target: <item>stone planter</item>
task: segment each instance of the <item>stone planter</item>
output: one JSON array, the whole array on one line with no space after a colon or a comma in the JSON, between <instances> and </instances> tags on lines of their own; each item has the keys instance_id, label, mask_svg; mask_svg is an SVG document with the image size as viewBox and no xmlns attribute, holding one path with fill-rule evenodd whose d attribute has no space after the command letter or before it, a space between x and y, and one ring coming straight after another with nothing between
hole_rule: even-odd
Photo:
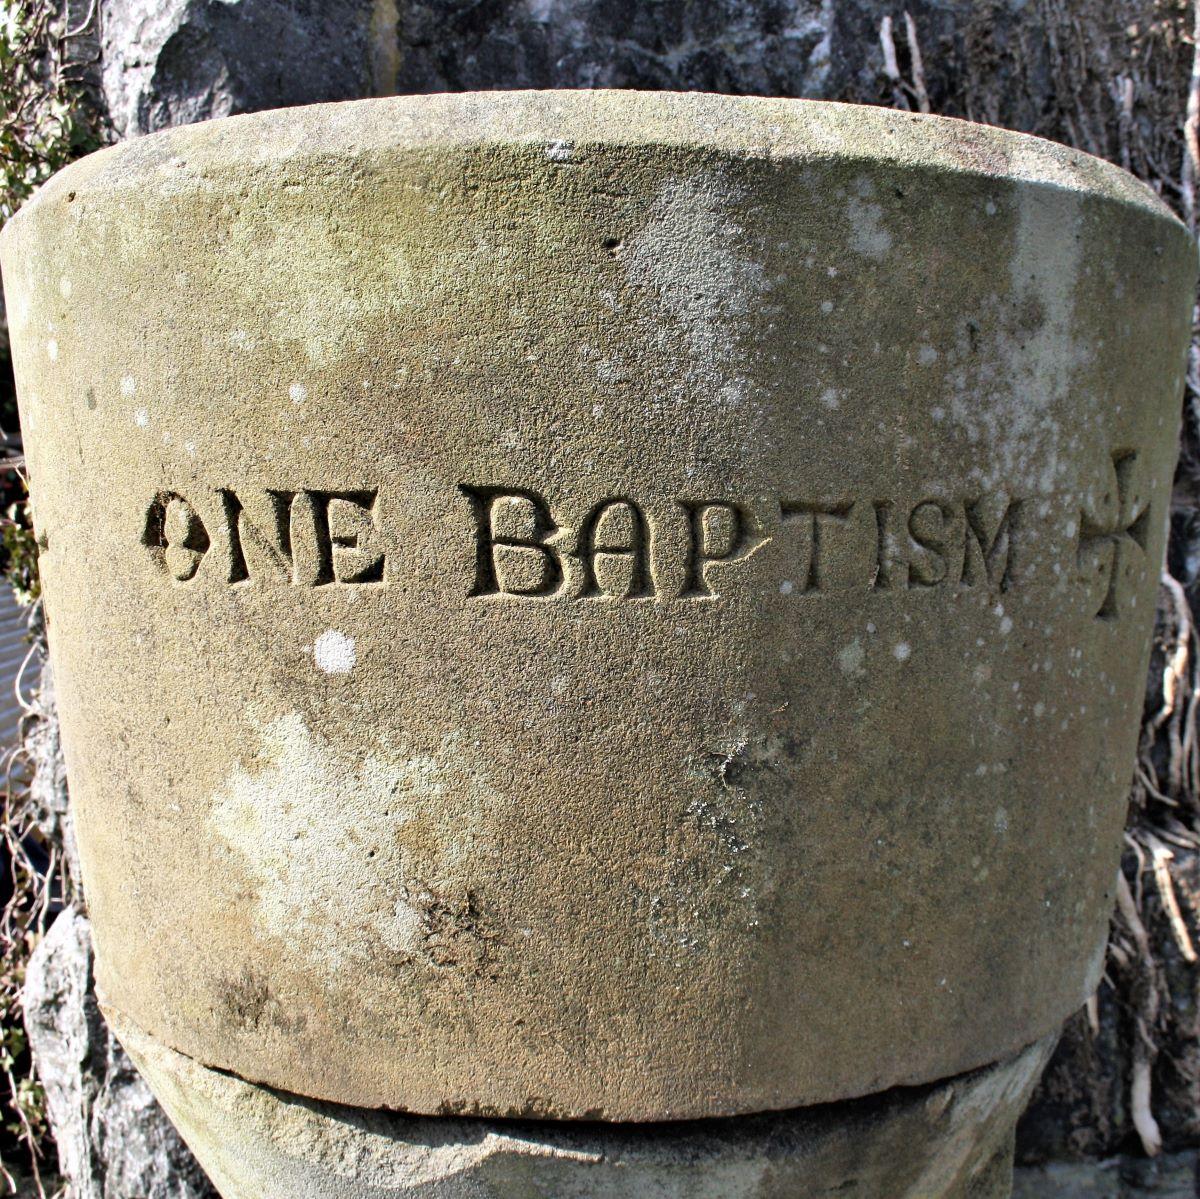
<instances>
[{"instance_id":1,"label":"stone planter","mask_svg":"<svg viewBox=\"0 0 1200 1199\"><path fill-rule=\"evenodd\" d=\"M959 122L843 105L701 96L568 92L417 97L273 112L180 129L97 153L58 175L4 231L3 261L66 746L104 1003L131 1027L204 1066L326 1102L427 1114L653 1121L793 1108L942 1079L1009 1057L1056 1029L1099 980L1163 549L1195 274L1194 244L1152 193L1115 167L1040 140Z\"/></svg>"}]
</instances>

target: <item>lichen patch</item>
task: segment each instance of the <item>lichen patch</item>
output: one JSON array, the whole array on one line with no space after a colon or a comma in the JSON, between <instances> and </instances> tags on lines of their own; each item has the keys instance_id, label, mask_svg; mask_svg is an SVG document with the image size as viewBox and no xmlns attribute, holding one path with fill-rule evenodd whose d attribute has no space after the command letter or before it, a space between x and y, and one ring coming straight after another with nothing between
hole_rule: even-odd
<instances>
[{"instance_id":1,"label":"lichen patch","mask_svg":"<svg viewBox=\"0 0 1200 1199\"><path fill-rule=\"evenodd\" d=\"M260 727L257 759L235 768L214 795L210 819L216 832L242 864L254 885L252 925L261 937L304 954L307 968L334 977L340 968L390 955L394 959L440 964L462 891L450 882L475 851L482 801L491 792L464 766L463 754L450 740L436 756L401 746L355 758L314 733L301 715L293 713ZM444 835L431 837L425 825L452 792L456 797L456 821ZM421 854L406 849L406 828L421 823Z\"/></svg>"}]
</instances>

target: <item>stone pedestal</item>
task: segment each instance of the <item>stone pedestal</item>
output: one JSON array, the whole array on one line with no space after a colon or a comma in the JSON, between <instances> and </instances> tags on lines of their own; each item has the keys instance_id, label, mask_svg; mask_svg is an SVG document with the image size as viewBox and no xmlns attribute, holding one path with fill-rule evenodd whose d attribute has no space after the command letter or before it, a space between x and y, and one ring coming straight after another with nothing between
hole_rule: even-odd
<instances>
[{"instance_id":1,"label":"stone pedestal","mask_svg":"<svg viewBox=\"0 0 1200 1199\"><path fill-rule=\"evenodd\" d=\"M417 1117L349 1108L286 1095L203 1067L118 1020L115 1025L120 1038L225 1199L803 1199L1008 1199L1012 1181L1012 1132L1054 1044L1050 1037L1005 1062L945 1082L799 1111L651 1126Z\"/></svg>"},{"instance_id":2,"label":"stone pedestal","mask_svg":"<svg viewBox=\"0 0 1200 1199\"><path fill-rule=\"evenodd\" d=\"M1099 979L1163 545L1195 271L1193 243L1152 193L1113 166L1025 136L912 114L792 101L576 92L417 97L277 112L176 130L97 153L58 175L3 233L3 264L67 753L103 1002L170 1052L253 1083L336 1105L441 1116L656 1122L794 1109L946 1079L1012 1057L1055 1030Z\"/></svg>"}]
</instances>

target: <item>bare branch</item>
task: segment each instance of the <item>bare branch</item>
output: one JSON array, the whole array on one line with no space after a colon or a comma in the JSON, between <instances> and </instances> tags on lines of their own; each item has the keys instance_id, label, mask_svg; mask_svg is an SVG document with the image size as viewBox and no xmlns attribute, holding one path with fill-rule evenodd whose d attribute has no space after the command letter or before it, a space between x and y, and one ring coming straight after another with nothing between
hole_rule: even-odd
<instances>
[{"instance_id":1,"label":"bare branch","mask_svg":"<svg viewBox=\"0 0 1200 1199\"><path fill-rule=\"evenodd\" d=\"M1193 58L1184 126L1184 139L1185 143L1180 191L1184 216L1190 230L1195 234L1197 227L1196 199L1195 194L1197 173L1200 168L1200 0L1193 0Z\"/></svg>"},{"instance_id":2,"label":"bare branch","mask_svg":"<svg viewBox=\"0 0 1200 1199\"><path fill-rule=\"evenodd\" d=\"M884 60L884 71L893 88L893 103L895 107L906 110L911 109L905 93L903 80L900 71L894 39L893 21L890 15L883 17L880 28L880 37Z\"/></svg>"},{"instance_id":3,"label":"bare branch","mask_svg":"<svg viewBox=\"0 0 1200 1199\"><path fill-rule=\"evenodd\" d=\"M907 39L911 60L913 83L912 87L920 112L928 114L931 110L918 34L916 24L909 11L905 10L904 15Z\"/></svg>"}]
</instances>

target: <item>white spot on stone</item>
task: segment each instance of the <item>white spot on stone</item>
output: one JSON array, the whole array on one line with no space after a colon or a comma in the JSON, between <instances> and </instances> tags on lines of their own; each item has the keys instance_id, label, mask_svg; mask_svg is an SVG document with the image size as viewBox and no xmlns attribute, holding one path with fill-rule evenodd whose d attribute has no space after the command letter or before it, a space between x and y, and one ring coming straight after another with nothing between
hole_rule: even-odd
<instances>
[{"instance_id":1,"label":"white spot on stone","mask_svg":"<svg viewBox=\"0 0 1200 1199\"><path fill-rule=\"evenodd\" d=\"M298 382L291 384L289 388L289 396L293 404L302 404L307 397L307 388L302 384Z\"/></svg>"},{"instance_id":2,"label":"white spot on stone","mask_svg":"<svg viewBox=\"0 0 1200 1199\"><path fill-rule=\"evenodd\" d=\"M313 652L315 662L318 668L328 674L344 674L350 672L357 663L355 640L335 630L328 630L320 635L314 643Z\"/></svg>"},{"instance_id":3,"label":"white spot on stone","mask_svg":"<svg viewBox=\"0 0 1200 1199\"><path fill-rule=\"evenodd\" d=\"M60 293L64 299L70 299L72 292L72 283L68 277L61 277L59 284Z\"/></svg>"},{"instance_id":4,"label":"white spot on stone","mask_svg":"<svg viewBox=\"0 0 1200 1199\"><path fill-rule=\"evenodd\" d=\"M546 149L546 155L551 161L560 162L571 162L574 154L574 142L567 140L556 140L548 145Z\"/></svg>"},{"instance_id":5,"label":"white spot on stone","mask_svg":"<svg viewBox=\"0 0 1200 1199\"><path fill-rule=\"evenodd\" d=\"M822 314L827 315L831 314L834 309L834 304L832 300L826 300L821 303L820 308Z\"/></svg>"},{"instance_id":6,"label":"white spot on stone","mask_svg":"<svg viewBox=\"0 0 1200 1199\"><path fill-rule=\"evenodd\" d=\"M47 343L46 348L48 356L52 362L57 362L59 355L59 348L56 339L51 338Z\"/></svg>"},{"instance_id":7,"label":"white spot on stone","mask_svg":"<svg viewBox=\"0 0 1200 1199\"><path fill-rule=\"evenodd\" d=\"M1001 619L999 626L1001 634L1006 635L1013 629L1013 621L1011 617L1006 616Z\"/></svg>"},{"instance_id":8,"label":"white spot on stone","mask_svg":"<svg viewBox=\"0 0 1200 1199\"><path fill-rule=\"evenodd\" d=\"M892 234L881 223L884 209L879 205L853 196L848 202L845 212L851 227L850 246L859 254L877 260L884 258L892 246Z\"/></svg>"},{"instance_id":9,"label":"white spot on stone","mask_svg":"<svg viewBox=\"0 0 1200 1199\"><path fill-rule=\"evenodd\" d=\"M840 392L836 389L831 387L825 389L820 396L820 402L827 408L831 410L836 410L840 404Z\"/></svg>"},{"instance_id":10,"label":"white spot on stone","mask_svg":"<svg viewBox=\"0 0 1200 1199\"><path fill-rule=\"evenodd\" d=\"M922 344L918 347L917 356L919 364L923 366L927 366L932 364L938 360L938 352L932 345L926 344Z\"/></svg>"},{"instance_id":11,"label":"white spot on stone","mask_svg":"<svg viewBox=\"0 0 1200 1199\"><path fill-rule=\"evenodd\" d=\"M837 655L838 664L843 673L850 677L860 676L864 672L865 650L859 639L855 638L852 642L843 648Z\"/></svg>"},{"instance_id":12,"label":"white spot on stone","mask_svg":"<svg viewBox=\"0 0 1200 1199\"><path fill-rule=\"evenodd\" d=\"M791 595L794 589L794 585L792 581L786 580L780 583L779 591L783 596Z\"/></svg>"},{"instance_id":13,"label":"white spot on stone","mask_svg":"<svg viewBox=\"0 0 1200 1199\"><path fill-rule=\"evenodd\" d=\"M134 421L139 427L144 428L148 426L149 422L149 414L147 408L143 407L136 410L134 417Z\"/></svg>"},{"instance_id":14,"label":"white spot on stone","mask_svg":"<svg viewBox=\"0 0 1200 1199\"><path fill-rule=\"evenodd\" d=\"M128 398L133 396L136 391L136 381L132 375L125 375L120 382L120 391L122 396Z\"/></svg>"},{"instance_id":15,"label":"white spot on stone","mask_svg":"<svg viewBox=\"0 0 1200 1199\"><path fill-rule=\"evenodd\" d=\"M899 642L893 648L893 654L898 661L903 662L909 659L911 655L911 646L906 642Z\"/></svg>"}]
</instances>

